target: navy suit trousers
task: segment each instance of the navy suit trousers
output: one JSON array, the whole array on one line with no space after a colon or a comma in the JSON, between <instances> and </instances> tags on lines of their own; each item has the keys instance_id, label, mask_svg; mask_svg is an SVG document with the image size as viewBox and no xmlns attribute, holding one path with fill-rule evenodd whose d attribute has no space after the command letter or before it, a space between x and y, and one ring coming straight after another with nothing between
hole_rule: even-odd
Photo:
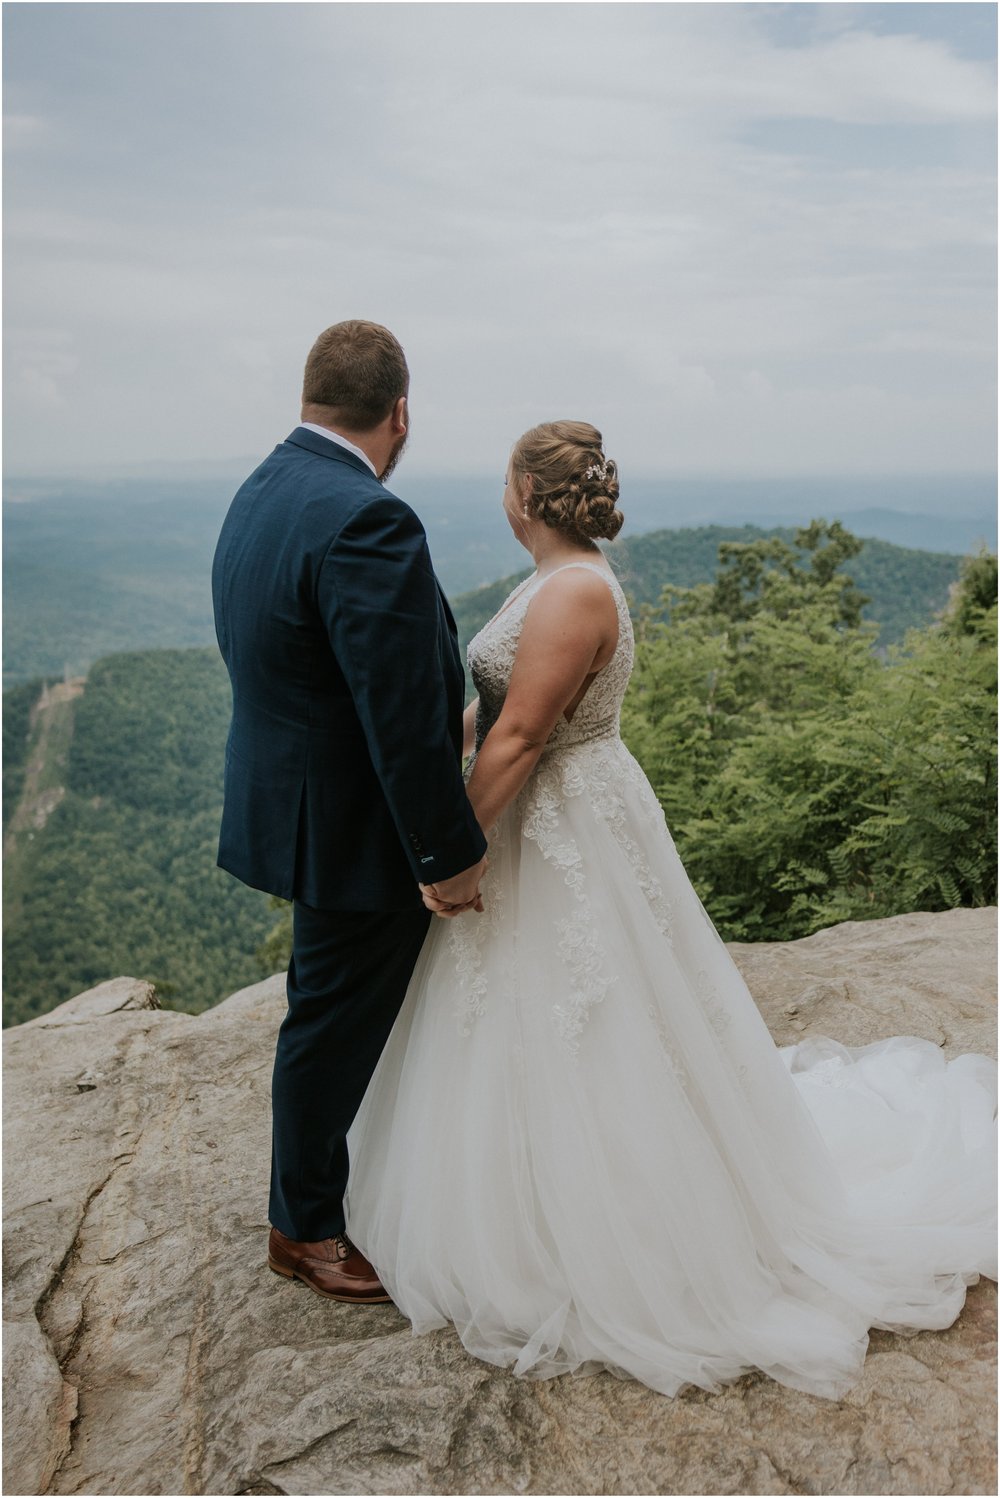
<instances>
[{"instance_id":1,"label":"navy suit trousers","mask_svg":"<svg viewBox=\"0 0 1000 1498\"><path fill-rule=\"evenodd\" d=\"M349 1167L346 1137L398 1013L432 917L425 908L372 912L320 910L296 901L293 905L293 953L287 980L288 1011L279 1031L272 1083L272 1159L269 1216L271 1224L295 1241L317 1241L345 1231L344 1203Z\"/></svg>"}]
</instances>

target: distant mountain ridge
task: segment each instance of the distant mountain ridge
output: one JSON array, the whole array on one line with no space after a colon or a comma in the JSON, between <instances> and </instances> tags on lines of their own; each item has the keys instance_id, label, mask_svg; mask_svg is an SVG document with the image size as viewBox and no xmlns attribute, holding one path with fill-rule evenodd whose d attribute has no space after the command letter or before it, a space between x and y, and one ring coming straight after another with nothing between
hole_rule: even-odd
<instances>
[{"instance_id":1,"label":"distant mountain ridge","mask_svg":"<svg viewBox=\"0 0 1000 1498\"><path fill-rule=\"evenodd\" d=\"M996 545L996 518L986 515L943 517L907 513L884 508L872 507L838 515L845 527L860 538L889 542L909 550L927 551L951 555L964 554L983 545L992 550ZM754 517L754 524L762 528L787 528L789 523L787 515L761 514ZM716 523L725 524L731 518L719 516ZM733 523L739 523L736 517L732 517Z\"/></svg>"},{"instance_id":2,"label":"distant mountain ridge","mask_svg":"<svg viewBox=\"0 0 1000 1498\"><path fill-rule=\"evenodd\" d=\"M234 485L218 476L198 482L131 481L59 487L57 481L25 480L10 483L4 510L5 686L32 679L84 675L93 661L122 650L214 646L209 570L216 540ZM448 594L463 606L470 591L517 571L526 558L499 511L499 481L454 479L400 482L396 486L424 520L436 569ZM898 638L907 621L926 622L942 600L942 578L956 576L962 520L874 509L863 513L893 532L894 541L948 531L953 543L930 564L913 560L924 554L911 544L905 548L911 559L913 610L901 612L884 594L887 576L904 566L898 556L863 588L874 598L869 614L883 624L883 639ZM648 570L641 558L649 537L676 534L678 555L687 551L692 533L740 536L763 533L759 524L689 521L663 528L671 504L699 511L734 494L739 486L715 490L705 485L669 485L638 479L629 486L629 523L621 549L637 574ZM831 503L837 493L829 484L803 500L799 524L818 514L840 519L856 534L863 533L850 514ZM715 560L703 546L691 582L707 576ZM771 489L761 483L743 486L763 512ZM956 505L971 504L980 491L969 487L956 495ZM867 566L877 550L875 536L858 565ZM977 534L990 526L981 518L970 522ZM792 522L785 517L780 531L788 535ZM664 581L686 581L666 570ZM897 576L894 591L906 586Z\"/></svg>"},{"instance_id":3,"label":"distant mountain ridge","mask_svg":"<svg viewBox=\"0 0 1000 1498\"><path fill-rule=\"evenodd\" d=\"M880 623L879 648L901 641L907 629L926 625L946 606L949 590L960 574L959 557L906 548L879 540L865 540L861 553L844 569L869 599L862 616ZM633 606L658 603L666 584L687 587L710 580L715 575L720 541L750 542L771 535L792 542L796 528L712 525L651 532L613 543L606 552ZM510 590L532 570L528 567L484 587L465 593L452 602L464 652L470 639L502 604Z\"/></svg>"}]
</instances>

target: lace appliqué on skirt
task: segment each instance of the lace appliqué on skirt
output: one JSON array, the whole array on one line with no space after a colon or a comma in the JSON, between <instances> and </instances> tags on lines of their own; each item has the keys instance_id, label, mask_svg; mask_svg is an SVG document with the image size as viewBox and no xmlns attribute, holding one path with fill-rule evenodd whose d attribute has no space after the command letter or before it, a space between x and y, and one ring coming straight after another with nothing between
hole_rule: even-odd
<instances>
[{"instance_id":1,"label":"lace appliqu\u00e9 on skirt","mask_svg":"<svg viewBox=\"0 0 1000 1498\"><path fill-rule=\"evenodd\" d=\"M491 862L482 881L484 908L483 914L467 914L450 919L447 942L454 964L460 1001L455 1010L460 1034L471 1034L474 1020L486 1012L488 981L483 965L483 950L489 937L495 937L503 922L505 910L505 882L499 875L500 855L506 843L507 829L503 817L488 839ZM514 982L516 952L513 934L509 934L505 975L509 981Z\"/></svg>"},{"instance_id":2,"label":"lace appliqu\u00e9 on skirt","mask_svg":"<svg viewBox=\"0 0 1000 1498\"><path fill-rule=\"evenodd\" d=\"M567 997L553 1006L553 1021L568 1050L575 1056L589 1010L604 999L615 978L609 973L606 954L598 934L599 925L587 895L582 855L574 839L569 835L561 814L568 797L594 794L595 782L588 770L601 757L593 752L596 746L587 745L545 755L517 802L523 839L534 843L546 860L562 870L565 883L579 905L571 915L557 920L558 951L567 971L570 986Z\"/></svg>"}]
</instances>

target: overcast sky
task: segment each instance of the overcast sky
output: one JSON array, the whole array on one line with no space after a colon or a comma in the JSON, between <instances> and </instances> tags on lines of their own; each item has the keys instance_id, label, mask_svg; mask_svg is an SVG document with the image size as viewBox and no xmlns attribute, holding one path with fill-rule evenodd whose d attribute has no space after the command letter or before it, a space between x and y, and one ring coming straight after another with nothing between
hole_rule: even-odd
<instances>
[{"instance_id":1,"label":"overcast sky","mask_svg":"<svg viewBox=\"0 0 1000 1498\"><path fill-rule=\"evenodd\" d=\"M992 3L896 4L5 4L6 466L9 472L83 470L128 462L261 457L296 424L303 358L318 330L347 316L386 322L403 342L411 368L413 432L406 465L414 473L502 470L510 441L536 421L567 415L593 421L626 472L761 475L993 470L995 459L995 8Z\"/></svg>"}]
</instances>

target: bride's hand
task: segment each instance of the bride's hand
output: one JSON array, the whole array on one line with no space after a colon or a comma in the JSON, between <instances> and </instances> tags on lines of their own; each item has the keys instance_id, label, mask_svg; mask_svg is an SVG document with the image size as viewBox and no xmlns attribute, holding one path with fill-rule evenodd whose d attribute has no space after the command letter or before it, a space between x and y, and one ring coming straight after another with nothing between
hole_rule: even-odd
<instances>
[{"instance_id":1,"label":"bride's hand","mask_svg":"<svg viewBox=\"0 0 1000 1498\"><path fill-rule=\"evenodd\" d=\"M475 909L481 912L483 908L480 895L480 885L488 864L485 854L477 863L451 877L426 885L419 885L426 906L436 914L447 916L460 914L469 909Z\"/></svg>"},{"instance_id":2,"label":"bride's hand","mask_svg":"<svg viewBox=\"0 0 1000 1498\"><path fill-rule=\"evenodd\" d=\"M484 907L481 891L477 890L475 896L472 900L459 904L453 904L442 900L436 892L435 885L419 885L424 905L436 915L445 918L450 918L464 913L470 910L474 910L478 913L483 913Z\"/></svg>"}]
</instances>

